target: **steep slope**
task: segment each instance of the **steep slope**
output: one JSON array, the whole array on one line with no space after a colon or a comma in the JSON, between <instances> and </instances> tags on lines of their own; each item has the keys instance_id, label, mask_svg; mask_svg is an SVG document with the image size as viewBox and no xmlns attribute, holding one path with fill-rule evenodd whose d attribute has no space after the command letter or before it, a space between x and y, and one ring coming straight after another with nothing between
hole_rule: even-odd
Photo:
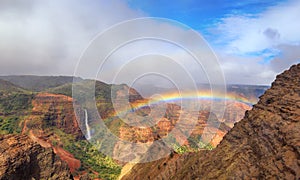
<instances>
[{"instance_id":1,"label":"steep slope","mask_svg":"<svg viewBox=\"0 0 300 180\"><path fill-rule=\"evenodd\" d=\"M26 136L22 135L0 135L0 179L14 180L45 179L59 179L64 180L69 179L73 179L71 175L67 165L63 162L55 155L51 149L46 149L35 143L31 139Z\"/></svg>"},{"instance_id":2,"label":"steep slope","mask_svg":"<svg viewBox=\"0 0 300 180\"><path fill-rule=\"evenodd\" d=\"M223 179L300 179L300 80L300 64L293 66L287 71L278 76L270 89L261 97L259 102L254 106L252 110L246 112L245 117L232 128L215 150L186 154L181 156L176 154L164 159L144 164L138 164L131 169L122 179Z\"/></svg>"}]
</instances>

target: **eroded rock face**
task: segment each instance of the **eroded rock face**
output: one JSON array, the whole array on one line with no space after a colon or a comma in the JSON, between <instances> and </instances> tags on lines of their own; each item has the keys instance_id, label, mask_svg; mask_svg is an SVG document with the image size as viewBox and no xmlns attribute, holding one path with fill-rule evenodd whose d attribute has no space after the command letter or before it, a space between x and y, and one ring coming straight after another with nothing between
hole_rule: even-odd
<instances>
[{"instance_id":1,"label":"eroded rock face","mask_svg":"<svg viewBox=\"0 0 300 180\"><path fill-rule=\"evenodd\" d=\"M39 179L60 179L62 180L73 179L68 167L66 163L62 162L59 157L54 154L51 148L46 149L42 147L38 144L33 142L30 138L24 135L0 135L0 179L16 180Z\"/></svg>"},{"instance_id":2,"label":"eroded rock face","mask_svg":"<svg viewBox=\"0 0 300 180\"><path fill-rule=\"evenodd\" d=\"M73 99L70 97L62 95L59 95L47 93L41 93L37 95L36 96L32 102L33 109L32 110L32 114L29 121L33 120L34 119L40 119L43 125L51 127L51 126L55 126L60 129L69 134L73 134L77 136L81 136L81 132L77 121L74 113L73 104ZM34 127L35 126L39 125L39 123L33 122ZM43 127L39 127L40 130Z\"/></svg>"},{"instance_id":3,"label":"eroded rock face","mask_svg":"<svg viewBox=\"0 0 300 180\"><path fill-rule=\"evenodd\" d=\"M259 102L250 111L246 112L245 117L232 128L225 136L217 148L211 151L203 151L196 153L185 154L181 156L177 155L146 164L138 164L132 168L130 172L123 177L123 179L143 179L147 178L152 179L252 179L300 179L300 64L293 66L287 71L278 76L270 89L261 97Z\"/></svg>"}]
</instances>

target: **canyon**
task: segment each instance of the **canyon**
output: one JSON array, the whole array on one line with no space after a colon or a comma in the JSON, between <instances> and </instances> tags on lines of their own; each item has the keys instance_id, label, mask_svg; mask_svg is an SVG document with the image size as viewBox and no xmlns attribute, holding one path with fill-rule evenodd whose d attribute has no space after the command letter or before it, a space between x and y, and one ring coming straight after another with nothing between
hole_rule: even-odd
<instances>
[{"instance_id":1,"label":"canyon","mask_svg":"<svg viewBox=\"0 0 300 180\"><path fill-rule=\"evenodd\" d=\"M32 87L27 85L28 90L22 83L17 86L4 80L3 92L1 92L1 97L5 103L0 108L0 119L4 118L5 122L10 122L10 116L14 117L18 115L15 125L9 126L14 130L9 130L27 138L27 136L35 143L52 152L65 164L75 179L91 177L93 178L116 179L124 163L108 160L100 153L95 151L85 138L92 139L95 132L94 128L96 120L94 115L86 109L82 108L77 115L81 121L77 121L74 111L72 92L72 85L69 78L65 78L61 81L56 82L49 78L42 78L42 79L51 81L49 90L46 82L40 83L40 87ZM157 124L153 127L137 127L128 125L122 122L122 120L116 116L118 112L113 109L111 97L124 96L129 92L129 102L134 116L125 118L134 118L136 116L147 119L146 116L152 112L150 106L143 106L148 103L149 99L144 98L135 90L125 85L118 85L113 87L114 91L110 91L113 86L97 81L95 87L96 103L98 111L109 129L113 132L120 138L129 141L139 143L151 143L167 136L174 128L178 121L180 114L184 113L181 106L174 103L166 103L167 107L163 115L154 120ZM243 116L244 112L251 109L251 105L241 102L233 100L227 100L224 116L210 112L209 109L210 102L207 100L203 100L204 107L199 111L193 112L190 116L197 117L197 121L194 127L190 126L191 134L189 138L182 136L180 131L178 131L177 141L183 141L184 146L189 150L183 154L171 151L172 159L163 159L166 163L159 166L157 178L162 177L158 175L165 172L169 175L163 175L165 178L172 173L165 171L160 172L162 168L173 162L181 167L180 163L186 161L185 157L194 156L193 151L199 151L199 147L193 150L191 148L195 148L193 142L199 140L199 136L203 135L204 129L209 131L216 132L213 138L210 142L210 149L221 145L218 145L225 135ZM141 178L139 172L144 173L142 167L135 165L125 177ZM16 97L23 103L18 104L17 108L4 108L8 101L14 105L13 99ZM204 147L200 147L200 154L208 154ZM220 125L215 128L214 123L209 122L215 122ZM116 146L114 152L119 148L123 148L120 146ZM22 80L14 80L13 82L22 82ZM34 92L28 91L35 89L39 91ZM187 119L185 127L189 127ZM237 91L235 96L239 97ZM149 165L144 164L145 168ZM12 91L4 91L10 89Z\"/></svg>"},{"instance_id":2,"label":"canyon","mask_svg":"<svg viewBox=\"0 0 300 180\"><path fill-rule=\"evenodd\" d=\"M300 64L293 66L288 70L277 76L270 89L266 91L252 110L247 111L243 119L235 124L233 128L226 134L220 144L213 151L202 151L195 153L188 153L183 155L177 154L152 162L133 165L121 179L222 179L300 179L300 74Z\"/></svg>"}]
</instances>

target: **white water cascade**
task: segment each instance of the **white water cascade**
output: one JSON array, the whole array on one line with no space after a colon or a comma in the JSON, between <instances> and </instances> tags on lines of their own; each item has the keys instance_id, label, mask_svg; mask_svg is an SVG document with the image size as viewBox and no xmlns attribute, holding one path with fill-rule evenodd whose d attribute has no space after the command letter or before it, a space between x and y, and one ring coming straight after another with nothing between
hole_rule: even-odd
<instances>
[{"instance_id":1,"label":"white water cascade","mask_svg":"<svg viewBox=\"0 0 300 180\"><path fill-rule=\"evenodd\" d=\"M84 109L85 113L85 120L86 132L87 130L86 136L87 140L91 139L90 126L89 128L88 119L88 114L86 109Z\"/></svg>"}]
</instances>

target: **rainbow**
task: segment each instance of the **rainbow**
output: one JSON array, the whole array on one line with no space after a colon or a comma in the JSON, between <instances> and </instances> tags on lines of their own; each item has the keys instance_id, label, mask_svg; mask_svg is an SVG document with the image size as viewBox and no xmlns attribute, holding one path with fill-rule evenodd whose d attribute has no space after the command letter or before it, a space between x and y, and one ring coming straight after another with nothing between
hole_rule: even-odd
<instances>
[{"instance_id":1,"label":"rainbow","mask_svg":"<svg viewBox=\"0 0 300 180\"><path fill-rule=\"evenodd\" d=\"M191 99L208 100L220 100L235 101L249 105L252 105L256 103L257 101L257 100L253 98L249 99L238 95L233 93L228 93L224 94L220 93L213 93L210 91L200 91L196 92L185 92L180 94L178 93L172 93L160 94L160 95L165 102L175 101L187 99Z\"/></svg>"},{"instance_id":2,"label":"rainbow","mask_svg":"<svg viewBox=\"0 0 300 180\"><path fill-rule=\"evenodd\" d=\"M117 116L123 113L124 113L128 112L133 110L132 109L136 110L153 105L158 104L162 102L167 103L172 103L184 100L199 100L220 101L230 101L243 103L250 106L258 102L255 98L246 98L233 93L228 93L224 94L220 93L214 93L214 94L210 91L199 91L197 92L187 92L181 93L173 92L156 95L160 97L159 98L155 97L147 99L147 100L136 103L131 104L131 106L123 110L117 112L112 116Z\"/></svg>"}]
</instances>

